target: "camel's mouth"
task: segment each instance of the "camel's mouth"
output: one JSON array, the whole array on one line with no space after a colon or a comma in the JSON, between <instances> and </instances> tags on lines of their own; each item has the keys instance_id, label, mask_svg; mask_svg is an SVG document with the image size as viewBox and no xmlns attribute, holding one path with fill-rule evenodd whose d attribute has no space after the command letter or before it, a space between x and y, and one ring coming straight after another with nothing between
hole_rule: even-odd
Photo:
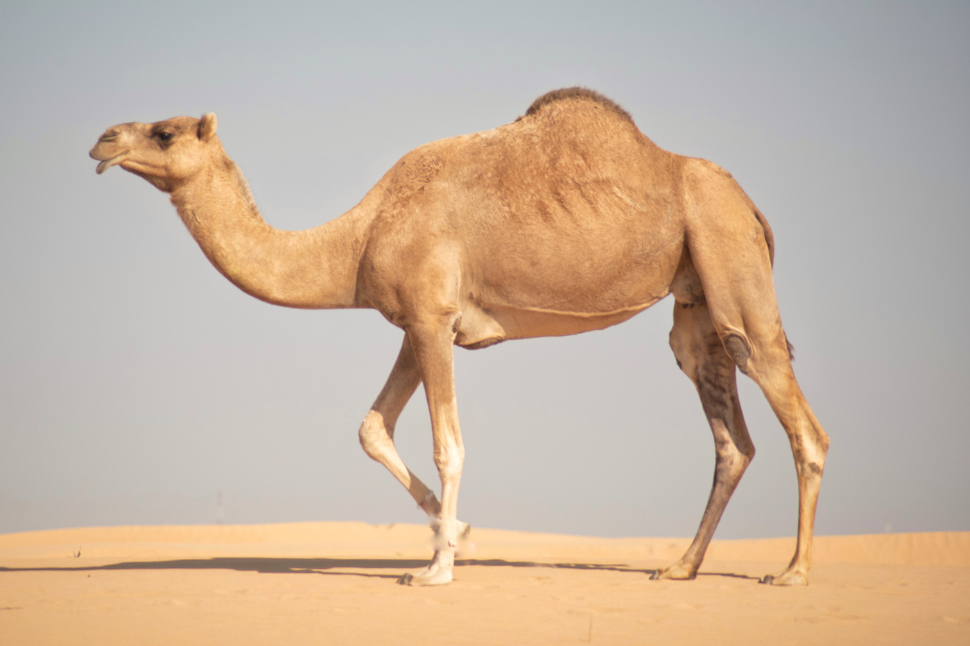
<instances>
[{"instance_id":1,"label":"camel's mouth","mask_svg":"<svg viewBox=\"0 0 970 646\"><path fill-rule=\"evenodd\" d=\"M100 161L96 169L96 173L100 175L106 171L110 167L121 163L129 151L127 150L106 160Z\"/></svg>"}]
</instances>

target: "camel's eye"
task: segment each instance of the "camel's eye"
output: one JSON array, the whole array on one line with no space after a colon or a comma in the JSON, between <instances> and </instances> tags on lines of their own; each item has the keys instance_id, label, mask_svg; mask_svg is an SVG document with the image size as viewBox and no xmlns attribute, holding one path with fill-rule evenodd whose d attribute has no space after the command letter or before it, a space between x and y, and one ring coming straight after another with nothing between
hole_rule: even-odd
<instances>
[{"instance_id":1,"label":"camel's eye","mask_svg":"<svg viewBox=\"0 0 970 646\"><path fill-rule=\"evenodd\" d=\"M170 142L174 137L174 133L170 132L163 132L158 132L157 136L160 141L164 143Z\"/></svg>"}]
</instances>

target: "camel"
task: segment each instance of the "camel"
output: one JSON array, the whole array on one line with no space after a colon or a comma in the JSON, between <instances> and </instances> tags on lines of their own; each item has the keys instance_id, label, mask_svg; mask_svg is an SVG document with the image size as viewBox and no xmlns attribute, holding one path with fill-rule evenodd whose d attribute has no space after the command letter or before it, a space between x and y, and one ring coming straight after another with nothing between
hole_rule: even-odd
<instances>
[{"instance_id":1,"label":"camel","mask_svg":"<svg viewBox=\"0 0 970 646\"><path fill-rule=\"evenodd\" d=\"M666 152L641 133L626 110L604 96L584 88L567 88L542 95L515 121L492 130L432 142L405 154L351 210L318 227L298 232L275 230L262 219L243 175L221 146L215 114L111 126L91 150L99 174L116 164L168 193L182 220L213 266L244 292L272 304L296 308L374 308L406 334L388 380L358 430L364 452L389 470L430 518L436 540L434 557L424 570L401 577L410 586L451 583L458 539L469 527L456 518L464 455L453 375L453 346L475 349L514 339L577 334L621 323L673 293L675 304L670 343L678 365L695 385L715 439L715 480L695 538L681 560L654 573L653 579L694 579L726 504L755 453L742 413L736 387L736 368L758 384L788 436L795 461L799 494L797 544L787 570L761 580L776 585L804 585L808 582L815 511L829 439L809 407L792 370L790 348L781 324L772 275L774 241L768 222L730 174L713 163ZM423 382L431 418L434 460L441 482L441 501L401 460L394 446L395 423L410 397Z\"/></svg>"}]
</instances>

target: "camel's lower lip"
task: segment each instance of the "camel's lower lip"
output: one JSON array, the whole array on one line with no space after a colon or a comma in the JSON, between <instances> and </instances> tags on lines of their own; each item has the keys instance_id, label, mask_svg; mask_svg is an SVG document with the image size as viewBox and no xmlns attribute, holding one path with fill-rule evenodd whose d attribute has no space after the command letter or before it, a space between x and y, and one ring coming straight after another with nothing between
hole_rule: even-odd
<instances>
[{"instance_id":1,"label":"camel's lower lip","mask_svg":"<svg viewBox=\"0 0 970 646\"><path fill-rule=\"evenodd\" d=\"M96 171L99 175L105 172L108 168L121 162L123 157L129 151L126 151L109 159L101 161L98 165Z\"/></svg>"}]
</instances>

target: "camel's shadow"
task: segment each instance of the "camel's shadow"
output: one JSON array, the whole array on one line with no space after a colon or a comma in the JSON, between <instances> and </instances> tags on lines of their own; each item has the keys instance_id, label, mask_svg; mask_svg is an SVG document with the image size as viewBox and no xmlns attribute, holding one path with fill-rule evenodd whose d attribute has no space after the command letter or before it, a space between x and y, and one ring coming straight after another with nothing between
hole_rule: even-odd
<instances>
[{"instance_id":1,"label":"camel's shadow","mask_svg":"<svg viewBox=\"0 0 970 646\"><path fill-rule=\"evenodd\" d=\"M427 560L368 558L278 558L256 557L218 557L205 559L184 559L149 561L134 561L95 566L33 567L0 567L0 574L7 572L79 572L133 570L196 570L219 569L261 573L310 574L398 579L401 574L370 572L356 572L344 570L414 570L427 566ZM501 559L459 559L454 562L457 567L475 566L487 567L542 568L617 572L630 574L654 576L659 570L634 568L621 564L580 563L547 563L527 561L512 561ZM700 572L697 577L723 577L758 580L758 577L726 572Z\"/></svg>"}]
</instances>

